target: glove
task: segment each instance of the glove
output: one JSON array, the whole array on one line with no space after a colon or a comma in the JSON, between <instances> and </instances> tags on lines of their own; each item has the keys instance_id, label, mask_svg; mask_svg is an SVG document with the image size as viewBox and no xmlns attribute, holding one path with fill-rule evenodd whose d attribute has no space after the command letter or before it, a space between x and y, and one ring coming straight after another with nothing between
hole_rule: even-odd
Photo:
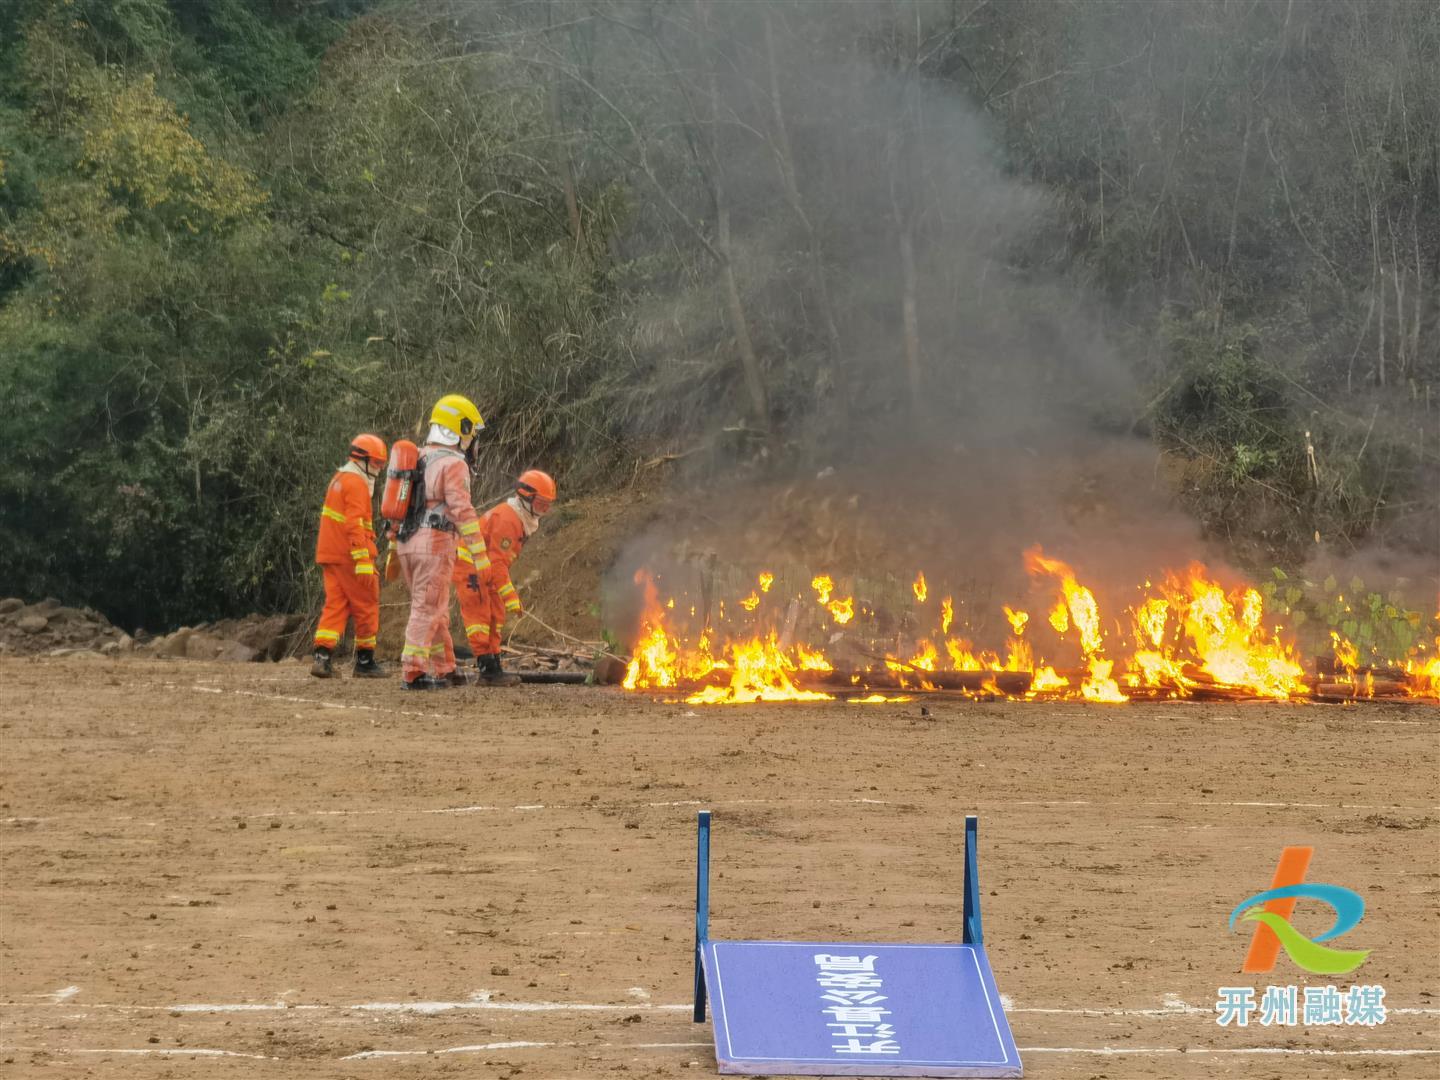
<instances>
[{"instance_id":1,"label":"glove","mask_svg":"<svg viewBox=\"0 0 1440 1080\"><path fill-rule=\"evenodd\" d=\"M505 611L510 614L517 615L521 613L522 609L521 603L517 596L507 599L504 604Z\"/></svg>"}]
</instances>

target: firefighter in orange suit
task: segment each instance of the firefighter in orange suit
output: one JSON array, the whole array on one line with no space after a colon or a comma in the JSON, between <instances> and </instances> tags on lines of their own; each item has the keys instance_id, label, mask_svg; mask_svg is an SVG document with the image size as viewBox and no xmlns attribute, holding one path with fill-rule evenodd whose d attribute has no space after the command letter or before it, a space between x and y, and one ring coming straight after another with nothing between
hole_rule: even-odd
<instances>
[{"instance_id":1,"label":"firefighter in orange suit","mask_svg":"<svg viewBox=\"0 0 1440 1080\"><path fill-rule=\"evenodd\" d=\"M482 518L482 532L485 537L489 566L488 571L476 571L460 557L455 567L455 578L467 637L474 652L482 686L510 686L520 682L517 676L503 672L500 659L502 629L508 615L518 615L521 611L521 602L510 575L510 568L529 537L538 529L541 518L553 507L557 494L556 484L549 475L539 470L528 470L519 477L514 495L488 511Z\"/></svg>"},{"instance_id":2,"label":"firefighter in orange suit","mask_svg":"<svg viewBox=\"0 0 1440 1080\"><path fill-rule=\"evenodd\" d=\"M385 674L373 656L379 624L379 577L376 572L377 549L372 517L374 484L386 462L387 452L384 442L374 434L359 434L351 443L348 462L336 472L328 487L321 513L315 560L324 574L325 603L315 635L312 675L326 679L332 676L331 656L350 619L354 618L356 655L353 674L358 677L379 677Z\"/></svg>"},{"instance_id":3,"label":"firefighter in orange suit","mask_svg":"<svg viewBox=\"0 0 1440 1080\"><path fill-rule=\"evenodd\" d=\"M397 546L401 569L412 598L402 657L403 690L437 690L465 681L457 675L449 624L449 594L458 544L466 549L478 571L488 571L489 565L479 519L470 500L470 469L475 453L474 439L485 424L474 404L460 395L447 395L438 401L431 412L429 434L420 454L424 505L418 509L418 528Z\"/></svg>"}]
</instances>

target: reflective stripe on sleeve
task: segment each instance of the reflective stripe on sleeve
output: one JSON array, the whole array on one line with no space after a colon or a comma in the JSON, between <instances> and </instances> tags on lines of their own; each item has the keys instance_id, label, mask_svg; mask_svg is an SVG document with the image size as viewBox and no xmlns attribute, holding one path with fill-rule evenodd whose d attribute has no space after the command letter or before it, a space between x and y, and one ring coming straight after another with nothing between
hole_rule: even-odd
<instances>
[{"instance_id":1,"label":"reflective stripe on sleeve","mask_svg":"<svg viewBox=\"0 0 1440 1080\"><path fill-rule=\"evenodd\" d=\"M473 557L466 548L457 548L457 557L462 561L473 565L474 560Z\"/></svg>"},{"instance_id":2,"label":"reflective stripe on sleeve","mask_svg":"<svg viewBox=\"0 0 1440 1080\"><path fill-rule=\"evenodd\" d=\"M342 514L328 506L322 507L322 516L342 524L347 523L347 518Z\"/></svg>"},{"instance_id":3,"label":"reflective stripe on sleeve","mask_svg":"<svg viewBox=\"0 0 1440 1080\"><path fill-rule=\"evenodd\" d=\"M499 595L504 596L514 595L516 590L512 582L507 582L506 584L500 587L497 591Z\"/></svg>"},{"instance_id":4,"label":"reflective stripe on sleeve","mask_svg":"<svg viewBox=\"0 0 1440 1080\"><path fill-rule=\"evenodd\" d=\"M459 526L459 531L462 536L469 536L478 532L481 524L477 521L473 521Z\"/></svg>"}]
</instances>

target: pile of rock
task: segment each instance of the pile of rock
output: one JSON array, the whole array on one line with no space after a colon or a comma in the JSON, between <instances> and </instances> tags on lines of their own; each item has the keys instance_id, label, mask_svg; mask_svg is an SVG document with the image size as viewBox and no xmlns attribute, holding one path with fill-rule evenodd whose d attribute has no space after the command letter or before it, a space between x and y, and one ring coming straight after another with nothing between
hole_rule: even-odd
<instances>
[{"instance_id":1,"label":"pile of rock","mask_svg":"<svg viewBox=\"0 0 1440 1080\"><path fill-rule=\"evenodd\" d=\"M278 661L294 653L301 646L308 646L308 637L305 633L307 620L303 615L281 615L268 616L252 615L240 620L229 620L193 627L183 627L148 644L143 651L158 657L243 662Z\"/></svg>"},{"instance_id":2,"label":"pile of rock","mask_svg":"<svg viewBox=\"0 0 1440 1080\"><path fill-rule=\"evenodd\" d=\"M256 615L193 627L183 627L169 634L153 638L138 630L134 639L92 609L66 607L53 598L30 604L19 598L0 599L0 655L115 655L132 653L153 657L247 662L276 661L309 649L308 621L303 615Z\"/></svg>"},{"instance_id":3,"label":"pile of rock","mask_svg":"<svg viewBox=\"0 0 1440 1080\"><path fill-rule=\"evenodd\" d=\"M30 605L18 598L0 599L0 654L45 655L65 655L83 653L107 655L133 651L137 645L132 638L112 625L100 614L89 608L80 609L64 606L52 597Z\"/></svg>"}]
</instances>

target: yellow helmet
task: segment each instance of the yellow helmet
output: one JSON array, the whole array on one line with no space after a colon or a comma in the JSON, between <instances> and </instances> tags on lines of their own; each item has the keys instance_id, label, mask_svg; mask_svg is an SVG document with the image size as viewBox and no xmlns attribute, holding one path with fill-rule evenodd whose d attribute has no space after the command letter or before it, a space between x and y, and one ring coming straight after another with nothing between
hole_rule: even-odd
<instances>
[{"instance_id":1,"label":"yellow helmet","mask_svg":"<svg viewBox=\"0 0 1440 1080\"><path fill-rule=\"evenodd\" d=\"M457 394L451 394L443 397L436 402L430 415L430 423L439 425L446 428L462 438L470 436L484 428L485 424L477 408L469 399Z\"/></svg>"}]
</instances>

